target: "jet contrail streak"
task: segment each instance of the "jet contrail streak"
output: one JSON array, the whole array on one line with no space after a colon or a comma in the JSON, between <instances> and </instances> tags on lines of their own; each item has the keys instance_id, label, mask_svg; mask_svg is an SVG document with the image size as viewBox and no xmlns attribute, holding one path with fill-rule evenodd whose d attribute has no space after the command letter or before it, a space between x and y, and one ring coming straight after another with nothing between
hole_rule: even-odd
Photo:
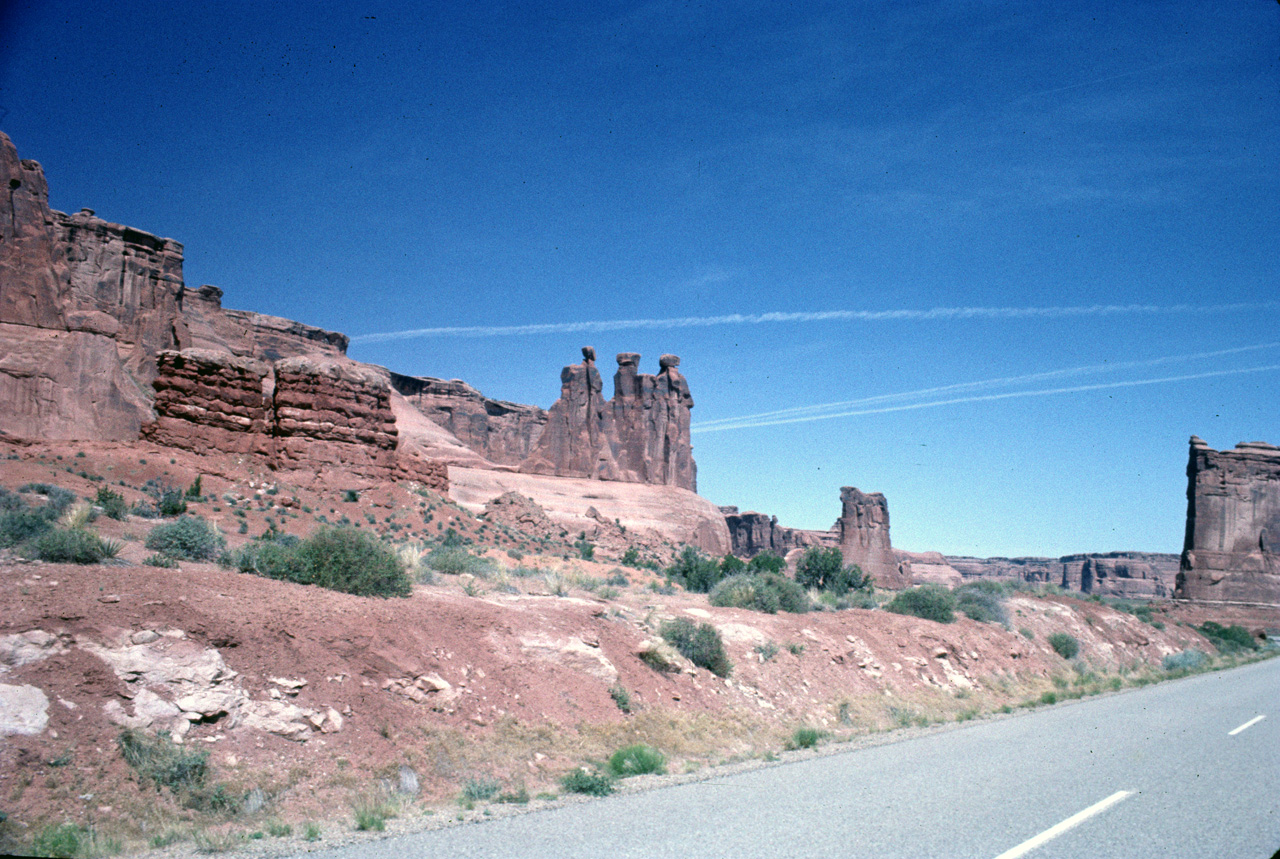
<instances>
[{"instance_id":1,"label":"jet contrail streak","mask_svg":"<svg viewBox=\"0 0 1280 859\"><path fill-rule=\"evenodd\" d=\"M1280 309L1279 301L1199 306L1184 304L1163 306L1155 305L1097 305L1065 307L940 307L927 310L902 309L877 311L855 310L837 310L802 312L772 312L757 314L730 314L717 316L570 322L503 326L432 327L359 335L352 338L351 343L378 343L404 339L432 337L480 337L588 333L619 330L662 329L772 323L845 321L858 322L979 319L1054 318L1135 314L1221 313Z\"/></svg>"},{"instance_id":2,"label":"jet contrail streak","mask_svg":"<svg viewBox=\"0 0 1280 859\"><path fill-rule=\"evenodd\" d=\"M1207 372L1177 376L1094 384L1069 387L1010 392L944 399L926 402L847 411L828 414L785 417L769 420L747 420L737 424L729 423L707 427L696 425L691 428L691 432L712 432L782 425L846 417L914 410L957 404L1122 388L1201 379L1215 377L1280 370L1280 364L1257 367Z\"/></svg>"},{"instance_id":3,"label":"jet contrail streak","mask_svg":"<svg viewBox=\"0 0 1280 859\"><path fill-rule=\"evenodd\" d=\"M803 406L699 422L698 426L705 432L722 424L794 415L811 414L838 408L869 405L926 396L972 390L1100 372L1111 372L1185 361L1200 360L1247 352L1280 347L1280 341L1208 352L1164 357L1146 360L1093 365L1015 376L976 381L890 394L877 395L858 399Z\"/></svg>"}]
</instances>

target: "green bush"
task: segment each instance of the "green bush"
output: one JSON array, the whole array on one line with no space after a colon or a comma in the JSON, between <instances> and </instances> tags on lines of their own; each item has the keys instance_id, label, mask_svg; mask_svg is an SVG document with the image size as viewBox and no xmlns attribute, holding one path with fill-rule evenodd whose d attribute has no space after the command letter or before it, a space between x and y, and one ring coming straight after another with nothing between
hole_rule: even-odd
<instances>
[{"instance_id":1,"label":"green bush","mask_svg":"<svg viewBox=\"0 0 1280 859\"><path fill-rule=\"evenodd\" d=\"M79 855L83 846L90 842L89 833L72 823L67 822L60 825L49 825L40 830L34 837L32 845L32 855L38 857L75 857Z\"/></svg>"},{"instance_id":2,"label":"green bush","mask_svg":"<svg viewBox=\"0 0 1280 859\"><path fill-rule=\"evenodd\" d=\"M486 801L494 797L501 790L501 782L489 777L470 778L464 783L461 797L463 801L470 802Z\"/></svg>"},{"instance_id":3,"label":"green bush","mask_svg":"<svg viewBox=\"0 0 1280 859\"><path fill-rule=\"evenodd\" d=\"M69 507L77 500L76 493L58 486L45 483L28 483L19 488L19 493L30 493L44 495L46 500L42 510L51 520L56 520Z\"/></svg>"},{"instance_id":4,"label":"green bush","mask_svg":"<svg viewBox=\"0 0 1280 859\"><path fill-rule=\"evenodd\" d=\"M1168 672L1188 672L1197 670L1204 666L1208 660L1207 655L1201 651L1193 649L1163 656L1162 667Z\"/></svg>"},{"instance_id":5,"label":"green bush","mask_svg":"<svg viewBox=\"0 0 1280 859\"><path fill-rule=\"evenodd\" d=\"M632 711L632 700L627 690L620 683L616 683L607 690L620 711L629 715Z\"/></svg>"},{"instance_id":6,"label":"green bush","mask_svg":"<svg viewBox=\"0 0 1280 859\"><path fill-rule=\"evenodd\" d=\"M1213 621L1206 621L1197 629L1203 635L1223 654L1257 649L1258 644L1250 634L1247 629L1239 625L1233 625L1228 627Z\"/></svg>"},{"instance_id":7,"label":"green bush","mask_svg":"<svg viewBox=\"0 0 1280 859\"><path fill-rule=\"evenodd\" d=\"M13 509L0 516L0 547L11 547L32 539L52 529L54 521L40 509Z\"/></svg>"},{"instance_id":8,"label":"green bush","mask_svg":"<svg viewBox=\"0 0 1280 859\"><path fill-rule=\"evenodd\" d=\"M696 625L683 617L662 623L660 631L661 636L686 658L695 664L708 670L720 677L728 677L732 670L732 665L724 649L722 638L714 626L704 623Z\"/></svg>"},{"instance_id":9,"label":"green bush","mask_svg":"<svg viewBox=\"0 0 1280 859\"><path fill-rule=\"evenodd\" d=\"M178 516L185 513L188 508L185 493L181 488L167 488L159 497L156 506L159 513L162 517Z\"/></svg>"},{"instance_id":10,"label":"green bush","mask_svg":"<svg viewBox=\"0 0 1280 859\"><path fill-rule=\"evenodd\" d=\"M640 555L638 550L633 547L629 547L621 557L620 562L622 565L636 568L640 567Z\"/></svg>"},{"instance_id":11,"label":"green bush","mask_svg":"<svg viewBox=\"0 0 1280 859\"><path fill-rule=\"evenodd\" d=\"M936 585L924 585L899 592L884 608L888 611L943 623L950 623L954 621L955 597L951 591Z\"/></svg>"},{"instance_id":12,"label":"green bush","mask_svg":"<svg viewBox=\"0 0 1280 859\"><path fill-rule=\"evenodd\" d=\"M773 614L780 610L792 613L806 613L811 607L807 593L799 584L781 575L764 573L756 575L742 574L723 579L712 588L709 598L713 606L744 608Z\"/></svg>"},{"instance_id":13,"label":"green bush","mask_svg":"<svg viewBox=\"0 0 1280 859\"><path fill-rule=\"evenodd\" d=\"M1078 640L1074 637L1067 633L1061 632L1055 632L1049 636L1047 640L1051 648L1059 655L1065 659L1072 659L1078 654L1080 649Z\"/></svg>"},{"instance_id":14,"label":"green bush","mask_svg":"<svg viewBox=\"0 0 1280 859\"><path fill-rule=\"evenodd\" d=\"M703 555L695 546L685 546L676 560L666 571L667 577L680 584L689 592L707 593L711 590L721 577L720 567L716 561Z\"/></svg>"},{"instance_id":15,"label":"green bush","mask_svg":"<svg viewBox=\"0 0 1280 859\"><path fill-rule=\"evenodd\" d=\"M99 488L94 502L102 508L104 515L116 520L122 520L126 518L129 508L122 495L113 491L105 486Z\"/></svg>"},{"instance_id":16,"label":"green bush","mask_svg":"<svg viewBox=\"0 0 1280 859\"><path fill-rule=\"evenodd\" d=\"M789 748L794 749L804 749L811 748L817 745L823 734L816 729L809 727L802 727L795 730L788 744Z\"/></svg>"},{"instance_id":17,"label":"green bush","mask_svg":"<svg viewBox=\"0 0 1280 859\"><path fill-rule=\"evenodd\" d=\"M428 568L443 574L453 575L470 574L486 578L494 572L494 563L490 559L476 556L460 545L445 545L434 549L425 556L422 563Z\"/></svg>"},{"instance_id":18,"label":"green bush","mask_svg":"<svg viewBox=\"0 0 1280 859\"><path fill-rule=\"evenodd\" d=\"M605 796L611 794L614 789L613 779L607 774L595 771L589 771L580 767L570 772L561 779L561 785L568 792L596 796Z\"/></svg>"},{"instance_id":19,"label":"green bush","mask_svg":"<svg viewBox=\"0 0 1280 859\"><path fill-rule=\"evenodd\" d=\"M255 541L241 548L230 560L240 571L293 582L318 586L360 596L407 597L412 593L412 583L394 551L372 534L348 526L324 526L304 541L288 537Z\"/></svg>"},{"instance_id":20,"label":"green bush","mask_svg":"<svg viewBox=\"0 0 1280 859\"><path fill-rule=\"evenodd\" d=\"M635 744L618 750L609 758L609 770L616 777L621 778L645 774L662 774L666 772L666 757L658 749L642 744Z\"/></svg>"},{"instance_id":21,"label":"green bush","mask_svg":"<svg viewBox=\"0 0 1280 859\"><path fill-rule=\"evenodd\" d=\"M118 744L124 759L137 773L141 779L151 781L158 790L164 787L177 794L203 788L208 772L208 751L189 751L171 742L168 732L151 735L136 729L126 729L119 735Z\"/></svg>"},{"instance_id":22,"label":"green bush","mask_svg":"<svg viewBox=\"0 0 1280 859\"><path fill-rule=\"evenodd\" d=\"M832 547L824 548L815 546L808 548L797 563L796 572L796 581L804 587L817 589L842 596L852 590L870 590L873 585L871 577L867 575L856 565L844 566L842 554L838 548Z\"/></svg>"},{"instance_id":23,"label":"green bush","mask_svg":"<svg viewBox=\"0 0 1280 859\"><path fill-rule=\"evenodd\" d=\"M779 574L786 569L786 560L773 552L765 551L752 557L747 564L748 572L755 573L765 572Z\"/></svg>"},{"instance_id":24,"label":"green bush","mask_svg":"<svg viewBox=\"0 0 1280 859\"><path fill-rule=\"evenodd\" d=\"M146 548L180 559L197 561L214 560L220 555L225 545L225 539L211 524L200 516L184 516L171 523L164 523L153 528L145 541Z\"/></svg>"},{"instance_id":25,"label":"green bush","mask_svg":"<svg viewBox=\"0 0 1280 859\"><path fill-rule=\"evenodd\" d=\"M116 557L122 547L114 541L105 540L96 534L82 529L71 528L69 529L52 529L41 534L28 544L30 553L41 560L56 563L96 564L105 559Z\"/></svg>"},{"instance_id":26,"label":"green bush","mask_svg":"<svg viewBox=\"0 0 1280 859\"><path fill-rule=\"evenodd\" d=\"M957 602L957 610L974 621L996 623L1007 626L1010 621L1004 605L1006 593L1004 587L998 582L980 581L961 586L954 591Z\"/></svg>"},{"instance_id":27,"label":"green bush","mask_svg":"<svg viewBox=\"0 0 1280 859\"><path fill-rule=\"evenodd\" d=\"M745 572L747 566L745 562L731 554L726 554L721 560L719 564L719 571L722 578L726 578L732 576L741 574Z\"/></svg>"}]
</instances>

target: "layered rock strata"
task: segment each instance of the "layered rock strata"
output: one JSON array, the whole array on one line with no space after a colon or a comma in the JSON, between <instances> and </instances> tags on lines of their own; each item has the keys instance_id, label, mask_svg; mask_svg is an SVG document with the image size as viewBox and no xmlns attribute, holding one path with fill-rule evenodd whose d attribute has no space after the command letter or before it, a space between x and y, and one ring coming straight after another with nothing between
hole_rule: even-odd
<instances>
[{"instance_id":1,"label":"layered rock strata","mask_svg":"<svg viewBox=\"0 0 1280 859\"><path fill-rule=\"evenodd\" d=\"M1188 468L1188 508L1185 537L1175 596L1186 599L1278 605L1280 601L1280 448L1263 442L1240 443L1233 450L1215 451L1196 435L1191 437Z\"/></svg>"},{"instance_id":2,"label":"layered rock strata","mask_svg":"<svg viewBox=\"0 0 1280 859\"><path fill-rule=\"evenodd\" d=\"M853 487L841 487L842 512L835 529L839 536L839 547L846 564L857 564L866 573L872 576L878 586L898 590L910 584L910 567L900 564L892 549L887 501L882 493L867 494Z\"/></svg>"},{"instance_id":3,"label":"layered rock strata","mask_svg":"<svg viewBox=\"0 0 1280 859\"><path fill-rule=\"evenodd\" d=\"M416 409L433 422L447 430L474 453L496 465L517 466L530 455L547 422L547 412L539 407L491 399L461 380L445 380L427 377L413 377L391 372L390 379L391 386Z\"/></svg>"},{"instance_id":4,"label":"layered rock strata","mask_svg":"<svg viewBox=\"0 0 1280 859\"><path fill-rule=\"evenodd\" d=\"M444 464L397 449L397 430L390 406L390 386L378 372L341 360L303 356L283 359L271 364L212 350L163 351L157 359L156 420L143 426L142 436L159 444L197 451L249 453L268 457L274 467L318 472L333 466L374 477L414 479L437 491L448 492L447 471Z\"/></svg>"},{"instance_id":5,"label":"layered rock strata","mask_svg":"<svg viewBox=\"0 0 1280 859\"><path fill-rule=\"evenodd\" d=\"M1113 552L1109 553L1078 554L1059 557L979 558L946 555L945 562L960 573L966 581L984 579L1051 584L1078 592L1124 598L1167 598L1172 595L1179 564L1178 555L1164 553Z\"/></svg>"}]
</instances>

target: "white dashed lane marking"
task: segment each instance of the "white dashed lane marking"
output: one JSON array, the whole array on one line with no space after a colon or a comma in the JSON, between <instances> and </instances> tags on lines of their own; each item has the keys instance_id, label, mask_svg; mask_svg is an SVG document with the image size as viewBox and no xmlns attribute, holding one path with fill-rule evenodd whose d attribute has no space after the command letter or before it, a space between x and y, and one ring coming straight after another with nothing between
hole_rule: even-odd
<instances>
[{"instance_id":1,"label":"white dashed lane marking","mask_svg":"<svg viewBox=\"0 0 1280 859\"><path fill-rule=\"evenodd\" d=\"M1228 732L1228 736L1235 736L1266 718L1265 715L1259 715L1234 729Z\"/></svg>"},{"instance_id":2,"label":"white dashed lane marking","mask_svg":"<svg viewBox=\"0 0 1280 859\"><path fill-rule=\"evenodd\" d=\"M995 859L1017 859L1073 828L1088 819L1099 814L1135 793L1131 791L1122 790L1075 814L1036 836L999 855Z\"/></svg>"}]
</instances>

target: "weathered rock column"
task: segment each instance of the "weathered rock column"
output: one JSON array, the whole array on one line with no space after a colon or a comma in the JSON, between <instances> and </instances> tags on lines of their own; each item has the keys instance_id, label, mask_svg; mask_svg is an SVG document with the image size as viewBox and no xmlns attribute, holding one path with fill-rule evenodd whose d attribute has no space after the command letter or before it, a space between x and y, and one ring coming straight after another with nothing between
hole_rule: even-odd
<instances>
[{"instance_id":1,"label":"weathered rock column","mask_svg":"<svg viewBox=\"0 0 1280 859\"><path fill-rule=\"evenodd\" d=\"M900 589L910 585L910 577L906 567L900 566L891 546L889 516L885 496L880 493L866 494L853 487L841 487L842 514L836 525L839 536L839 545L845 564L857 564L866 573L872 576L877 586L893 589Z\"/></svg>"}]
</instances>

